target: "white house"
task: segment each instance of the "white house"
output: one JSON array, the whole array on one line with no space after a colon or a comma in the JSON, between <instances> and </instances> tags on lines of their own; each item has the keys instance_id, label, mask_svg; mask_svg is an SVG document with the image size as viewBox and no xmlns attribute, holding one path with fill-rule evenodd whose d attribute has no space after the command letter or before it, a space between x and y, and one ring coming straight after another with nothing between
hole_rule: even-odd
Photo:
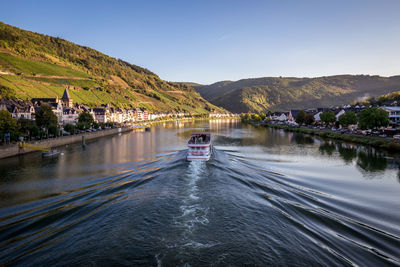
<instances>
[{"instance_id":1,"label":"white house","mask_svg":"<svg viewBox=\"0 0 400 267\"><path fill-rule=\"evenodd\" d=\"M346 112L344 111L346 110L342 109L337 112L335 112L336 121L338 121L340 116Z\"/></svg>"},{"instance_id":2,"label":"white house","mask_svg":"<svg viewBox=\"0 0 400 267\"><path fill-rule=\"evenodd\" d=\"M400 121L400 107L398 106L383 106L385 107L381 107L381 108L389 113L389 123L392 125L398 125Z\"/></svg>"},{"instance_id":3,"label":"white house","mask_svg":"<svg viewBox=\"0 0 400 267\"><path fill-rule=\"evenodd\" d=\"M321 121L320 116L322 113L322 111L319 112L314 115L314 119L316 123L317 122Z\"/></svg>"}]
</instances>

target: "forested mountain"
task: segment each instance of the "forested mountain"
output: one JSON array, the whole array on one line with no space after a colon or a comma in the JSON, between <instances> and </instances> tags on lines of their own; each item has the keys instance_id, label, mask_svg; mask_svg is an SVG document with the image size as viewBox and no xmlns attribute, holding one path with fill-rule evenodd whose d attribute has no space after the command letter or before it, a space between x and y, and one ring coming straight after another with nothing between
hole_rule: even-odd
<instances>
[{"instance_id":1,"label":"forested mountain","mask_svg":"<svg viewBox=\"0 0 400 267\"><path fill-rule=\"evenodd\" d=\"M219 109L202 98L193 88L188 85L164 81L152 72L146 69L106 55L91 48L78 45L60 38L48 36L20 29L0 22L0 97L7 97L23 99L46 97L61 97L64 88L68 87L74 102L79 102L91 106L109 103L119 107L144 107L152 111L186 111L196 113L204 113Z\"/></svg>"},{"instance_id":2,"label":"forested mountain","mask_svg":"<svg viewBox=\"0 0 400 267\"><path fill-rule=\"evenodd\" d=\"M235 82L231 81L222 81L210 85L200 86L193 86L204 98L214 104L225 108L233 112L259 112L296 109L301 109L317 107L326 107L348 103L354 100L376 96L400 90L400 76L385 77L364 75L339 75L314 78L291 78L293 77L280 78L270 77L240 80Z\"/></svg>"}]
</instances>

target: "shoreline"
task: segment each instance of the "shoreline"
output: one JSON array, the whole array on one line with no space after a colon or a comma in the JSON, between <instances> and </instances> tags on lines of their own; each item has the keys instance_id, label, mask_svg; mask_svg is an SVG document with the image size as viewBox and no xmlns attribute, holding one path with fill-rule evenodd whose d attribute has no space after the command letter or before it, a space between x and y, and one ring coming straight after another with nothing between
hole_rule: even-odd
<instances>
[{"instance_id":1,"label":"shoreline","mask_svg":"<svg viewBox=\"0 0 400 267\"><path fill-rule=\"evenodd\" d=\"M82 138L84 135L85 141L87 141L108 136L126 132L130 131L134 131L132 127L122 127L116 128L103 130L94 132L87 132L79 134L71 135L48 139L32 141L28 141L24 143L37 146L48 147L53 148L75 143L82 142ZM0 147L0 159L5 158L22 155L28 153L37 152L38 150L26 148L20 148L17 142L16 144L5 145L4 147Z\"/></svg>"},{"instance_id":2,"label":"shoreline","mask_svg":"<svg viewBox=\"0 0 400 267\"><path fill-rule=\"evenodd\" d=\"M390 152L400 152L400 141L394 139L390 139L374 136L369 136L350 134L342 133L338 133L327 130L322 130L307 128L296 127L284 125L280 125L264 123L255 124L250 122L246 122L254 126L261 126L269 128L277 129L281 129L285 131L306 134L320 137L330 139L366 145L381 149L384 149Z\"/></svg>"}]
</instances>

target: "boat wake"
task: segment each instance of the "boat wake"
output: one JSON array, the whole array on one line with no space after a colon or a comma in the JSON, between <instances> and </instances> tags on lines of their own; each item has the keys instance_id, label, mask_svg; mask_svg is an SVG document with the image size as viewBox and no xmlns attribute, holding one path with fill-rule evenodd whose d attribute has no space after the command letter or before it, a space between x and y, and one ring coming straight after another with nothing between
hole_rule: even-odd
<instances>
[{"instance_id":1,"label":"boat wake","mask_svg":"<svg viewBox=\"0 0 400 267\"><path fill-rule=\"evenodd\" d=\"M282 243L291 242L293 249L290 253L290 258L298 258L302 264L308 263L358 265L375 263L374 265L400 264L399 252L400 242L400 231L396 227L396 222L384 223L375 217L380 213L378 209L372 213L365 212L369 207L364 203L355 203L347 196L339 195L337 191L331 192L330 188L314 187L300 176L283 174L285 170L276 169L276 159L264 157L257 159L253 157L249 159L236 151L225 151L217 150L216 156L219 160L210 161L216 177L222 173L237 184L231 187L231 193L236 194L234 208L241 211L236 223L251 226L254 237L253 242L260 243L260 247L279 247ZM268 244L258 238L268 236ZM271 160L270 167L265 161ZM277 252L271 248L272 255ZM308 257L303 256L306 249ZM268 225L269 229L267 231L264 225ZM252 217L254 221L247 220ZM229 180L224 182L230 184Z\"/></svg>"},{"instance_id":2,"label":"boat wake","mask_svg":"<svg viewBox=\"0 0 400 267\"><path fill-rule=\"evenodd\" d=\"M178 225L184 226L185 230L185 235L191 234L198 223L204 225L208 223L207 214L208 209L202 206L202 203L199 195L199 191L198 184L201 178L205 175L206 171L205 169L206 163L201 161L191 161L186 174L187 184L186 192L185 193L187 196L183 198L183 202L180 208L182 214L175 220Z\"/></svg>"}]
</instances>

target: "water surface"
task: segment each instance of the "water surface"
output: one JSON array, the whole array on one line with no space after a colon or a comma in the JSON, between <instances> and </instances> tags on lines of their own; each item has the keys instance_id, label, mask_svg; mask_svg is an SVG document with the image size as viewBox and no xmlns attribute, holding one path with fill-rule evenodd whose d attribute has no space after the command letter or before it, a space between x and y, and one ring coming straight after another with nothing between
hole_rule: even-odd
<instances>
[{"instance_id":1,"label":"water surface","mask_svg":"<svg viewBox=\"0 0 400 267\"><path fill-rule=\"evenodd\" d=\"M279 130L252 127L233 120L171 123L153 127L150 132L122 134L89 142L84 150L78 143L62 148L63 155L56 159L43 159L36 153L0 160L0 263L25 266L48 265L87 265L202 266L285 265L308 266L333 265L400 265L400 189L398 157L366 147L320 139L300 134L289 133ZM185 161L186 143L192 131L210 130L214 138L214 157L208 162L189 162Z\"/></svg>"}]
</instances>

